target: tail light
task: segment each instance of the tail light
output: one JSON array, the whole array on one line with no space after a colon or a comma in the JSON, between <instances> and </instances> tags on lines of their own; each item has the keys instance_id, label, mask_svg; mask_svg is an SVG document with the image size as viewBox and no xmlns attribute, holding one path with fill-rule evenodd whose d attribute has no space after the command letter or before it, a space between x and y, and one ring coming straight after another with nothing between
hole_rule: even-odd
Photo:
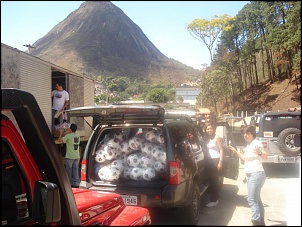
<instances>
[{"instance_id":1,"label":"tail light","mask_svg":"<svg viewBox=\"0 0 302 227\"><path fill-rule=\"evenodd\" d=\"M81 163L81 181L86 181L86 159L83 159Z\"/></svg>"},{"instance_id":2,"label":"tail light","mask_svg":"<svg viewBox=\"0 0 302 227\"><path fill-rule=\"evenodd\" d=\"M261 142L264 148L267 148L267 142L265 141L263 141Z\"/></svg>"},{"instance_id":3,"label":"tail light","mask_svg":"<svg viewBox=\"0 0 302 227\"><path fill-rule=\"evenodd\" d=\"M170 171L170 179L169 184L174 185L176 185L180 183L180 170L177 162L175 161L169 163Z\"/></svg>"}]
</instances>

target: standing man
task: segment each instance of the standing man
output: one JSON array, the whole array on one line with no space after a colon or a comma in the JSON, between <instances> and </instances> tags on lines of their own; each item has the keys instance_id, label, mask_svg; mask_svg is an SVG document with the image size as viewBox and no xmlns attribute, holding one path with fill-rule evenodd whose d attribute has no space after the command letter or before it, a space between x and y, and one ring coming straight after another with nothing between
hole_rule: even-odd
<instances>
[{"instance_id":1,"label":"standing man","mask_svg":"<svg viewBox=\"0 0 302 227\"><path fill-rule=\"evenodd\" d=\"M74 187L78 188L79 186L80 181L79 174L80 152L79 146L80 144L80 136L76 133L77 127L76 123L75 125L73 122L70 126L71 132L63 137L62 136L64 129L60 129L60 135L58 140L61 142L66 142L66 146L65 165L66 170L71 186Z\"/></svg>"},{"instance_id":2,"label":"standing man","mask_svg":"<svg viewBox=\"0 0 302 227\"><path fill-rule=\"evenodd\" d=\"M54 124L54 119L55 115L58 111L61 112L65 110L65 109L69 104L69 93L63 89L63 86L61 82L57 82L55 85L56 90L53 90L52 93L53 102L52 105L52 128ZM55 121L56 124L61 124L63 120L63 114L60 114L58 118L59 119L56 123Z\"/></svg>"}]
</instances>

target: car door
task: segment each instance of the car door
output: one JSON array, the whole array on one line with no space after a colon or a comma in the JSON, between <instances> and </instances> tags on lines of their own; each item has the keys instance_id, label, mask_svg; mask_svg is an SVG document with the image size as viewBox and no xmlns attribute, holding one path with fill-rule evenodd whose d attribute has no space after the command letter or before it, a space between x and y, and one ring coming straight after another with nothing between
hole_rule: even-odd
<instances>
[{"instance_id":1,"label":"car door","mask_svg":"<svg viewBox=\"0 0 302 227\"><path fill-rule=\"evenodd\" d=\"M224 121L225 120L227 122L231 129L234 140L235 143L232 145L236 145L237 149L244 149L246 146L246 142L242 134L242 127L246 126L247 124L247 123L244 117L238 117L232 116L234 117L225 117Z\"/></svg>"},{"instance_id":2,"label":"car door","mask_svg":"<svg viewBox=\"0 0 302 227\"><path fill-rule=\"evenodd\" d=\"M237 180L239 172L239 160L238 156L231 151L228 146L230 143L233 147L237 148L234 140L231 127L229 126L227 122L216 122L215 127L216 125L216 134L221 137L223 141L224 155L224 177L229 178L235 180Z\"/></svg>"}]
</instances>

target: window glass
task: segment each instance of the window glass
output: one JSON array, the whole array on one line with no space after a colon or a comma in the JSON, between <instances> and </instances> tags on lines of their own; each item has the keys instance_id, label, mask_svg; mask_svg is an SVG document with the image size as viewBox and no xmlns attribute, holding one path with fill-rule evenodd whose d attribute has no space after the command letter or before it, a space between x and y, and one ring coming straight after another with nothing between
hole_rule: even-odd
<instances>
[{"instance_id":1,"label":"window glass","mask_svg":"<svg viewBox=\"0 0 302 227\"><path fill-rule=\"evenodd\" d=\"M300 120L299 122L296 118L296 116L286 115L282 115L280 116L267 116L264 118L263 125L264 131L279 131L279 132L286 128L293 127L300 127Z\"/></svg>"},{"instance_id":2,"label":"window glass","mask_svg":"<svg viewBox=\"0 0 302 227\"><path fill-rule=\"evenodd\" d=\"M166 170L166 155L165 140L163 130L159 127L152 127L122 127L106 128L101 132L100 137L96 145L93 156L94 160L93 159L94 166L92 175L97 183L110 182L121 183L129 182L129 180L140 181L150 181L163 180L162 176L163 176Z\"/></svg>"},{"instance_id":3,"label":"window glass","mask_svg":"<svg viewBox=\"0 0 302 227\"><path fill-rule=\"evenodd\" d=\"M25 188L25 184L17 164L13 158L11 148L7 142L2 139L2 224L13 224L29 216L28 209L27 200L28 194Z\"/></svg>"},{"instance_id":4,"label":"window glass","mask_svg":"<svg viewBox=\"0 0 302 227\"><path fill-rule=\"evenodd\" d=\"M199 154L202 150L201 150L198 138L196 133L197 131L198 130L194 130L194 128L187 125L186 126L182 125L174 125L176 126L172 126L170 130L171 134L171 139L172 143L175 148L179 148L180 144L180 143L188 149L187 152L191 152L195 153L193 155ZM181 153L185 152L183 151L185 150L178 149L174 151ZM178 154L181 155L186 155L184 154Z\"/></svg>"},{"instance_id":5,"label":"window glass","mask_svg":"<svg viewBox=\"0 0 302 227\"><path fill-rule=\"evenodd\" d=\"M175 146L176 148L178 143L187 139L187 132L185 128L185 127L179 125L175 125L170 128L170 132L171 140L173 144L174 148Z\"/></svg>"}]
</instances>

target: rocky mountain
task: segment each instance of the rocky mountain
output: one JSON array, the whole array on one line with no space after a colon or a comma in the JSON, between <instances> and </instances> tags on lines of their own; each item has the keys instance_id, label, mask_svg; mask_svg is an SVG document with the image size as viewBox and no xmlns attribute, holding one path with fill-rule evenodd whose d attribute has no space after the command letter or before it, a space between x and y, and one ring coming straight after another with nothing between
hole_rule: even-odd
<instances>
[{"instance_id":1,"label":"rocky mountain","mask_svg":"<svg viewBox=\"0 0 302 227\"><path fill-rule=\"evenodd\" d=\"M119 8L110 2L100 1L86 1L79 8L71 13L43 37L37 41L32 45L36 48L32 50L31 54L45 60L60 66L79 73L84 73L92 77L101 75L120 76L125 76L134 79L147 79L153 82L162 82L160 83L172 82L176 85L187 81L188 77L199 77L200 73L198 70L183 64L173 59L168 58L157 49L152 42L148 39L140 28Z\"/></svg>"}]
</instances>

